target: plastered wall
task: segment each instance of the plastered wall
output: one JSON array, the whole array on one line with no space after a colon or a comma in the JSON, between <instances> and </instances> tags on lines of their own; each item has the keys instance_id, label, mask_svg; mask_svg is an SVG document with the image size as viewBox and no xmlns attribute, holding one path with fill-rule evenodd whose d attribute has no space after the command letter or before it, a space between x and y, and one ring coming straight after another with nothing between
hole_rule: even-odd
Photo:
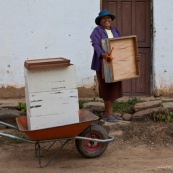
<instances>
[{"instance_id":1,"label":"plastered wall","mask_svg":"<svg viewBox=\"0 0 173 173\"><path fill-rule=\"evenodd\" d=\"M158 0L153 0L153 22L154 26L153 31L154 33L153 51L153 76L154 90L156 95L166 94L170 95L173 94L173 1L171 0L160 1Z\"/></svg>"},{"instance_id":2,"label":"plastered wall","mask_svg":"<svg viewBox=\"0 0 173 173\"><path fill-rule=\"evenodd\" d=\"M90 65L93 52L92 45L91 47L89 36L95 26L94 20L100 9L100 0L52 0L5 0L0 2L0 57L1 61L0 70L0 88L12 87L15 88L20 88L24 87L24 79L23 64L26 59L46 58L57 57L62 57L70 59L72 63L76 65L76 69L78 87L90 87L94 85L94 72L90 70Z\"/></svg>"},{"instance_id":3,"label":"plastered wall","mask_svg":"<svg viewBox=\"0 0 173 173\"><path fill-rule=\"evenodd\" d=\"M76 65L77 83L82 93L84 88L90 89L95 85L94 80L95 72L90 70L90 65L93 53L93 49L90 43L89 36L95 26L94 20L100 9L100 0L54 0L5 0L0 2L0 60L0 97L13 96L23 96L24 80L23 64L26 59L46 58L53 57L62 57L70 59L72 63ZM173 70L172 66L173 62L173 39L172 35L173 27L173 0L168 0L162 1L156 0L152 0L153 8L153 61L152 68L153 90L156 95L167 94L173 94Z\"/></svg>"}]
</instances>

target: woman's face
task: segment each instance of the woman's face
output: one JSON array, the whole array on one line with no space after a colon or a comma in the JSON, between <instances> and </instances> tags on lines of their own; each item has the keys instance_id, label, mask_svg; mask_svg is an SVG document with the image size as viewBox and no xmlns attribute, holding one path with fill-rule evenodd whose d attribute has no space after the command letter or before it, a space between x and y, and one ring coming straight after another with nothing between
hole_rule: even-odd
<instances>
[{"instance_id":1,"label":"woman's face","mask_svg":"<svg viewBox=\"0 0 173 173\"><path fill-rule=\"evenodd\" d=\"M105 16L101 18L100 21L100 25L106 29L110 29L112 22L112 20L110 16Z\"/></svg>"}]
</instances>

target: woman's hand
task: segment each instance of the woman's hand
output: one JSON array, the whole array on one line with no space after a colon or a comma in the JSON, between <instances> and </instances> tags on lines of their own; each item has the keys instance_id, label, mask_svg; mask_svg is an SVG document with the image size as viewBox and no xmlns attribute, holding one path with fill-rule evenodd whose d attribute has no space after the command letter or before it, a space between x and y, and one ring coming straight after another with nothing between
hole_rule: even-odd
<instances>
[{"instance_id":1,"label":"woman's hand","mask_svg":"<svg viewBox=\"0 0 173 173\"><path fill-rule=\"evenodd\" d=\"M109 55L105 53L102 53L101 55L103 59L104 59L109 62L110 60L111 62L111 59Z\"/></svg>"},{"instance_id":2,"label":"woman's hand","mask_svg":"<svg viewBox=\"0 0 173 173\"><path fill-rule=\"evenodd\" d=\"M103 59L107 59L108 55L109 54L103 53L101 55Z\"/></svg>"}]
</instances>

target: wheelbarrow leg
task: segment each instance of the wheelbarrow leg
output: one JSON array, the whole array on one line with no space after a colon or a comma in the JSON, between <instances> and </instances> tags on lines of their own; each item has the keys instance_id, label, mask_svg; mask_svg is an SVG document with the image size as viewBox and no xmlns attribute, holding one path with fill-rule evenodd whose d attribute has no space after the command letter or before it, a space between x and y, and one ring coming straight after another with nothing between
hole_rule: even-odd
<instances>
[{"instance_id":1,"label":"wheelbarrow leg","mask_svg":"<svg viewBox=\"0 0 173 173\"><path fill-rule=\"evenodd\" d=\"M41 147L39 141L35 143L35 152L38 152L38 156L39 164L41 168L47 167L51 162L51 160L52 162L55 158L63 148L71 139L67 139L60 147L61 148L58 148L56 152L54 154L48 161L45 165L42 166L41 159L42 155L41 157ZM46 150L46 154L48 150L54 145L56 141L54 142L52 143L54 144L51 144L47 151Z\"/></svg>"},{"instance_id":2,"label":"wheelbarrow leg","mask_svg":"<svg viewBox=\"0 0 173 173\"><path fill-rule=\"evenodd\" d=\"M35 144L35 156L38 157L38 152L40 152L39 156L40 154L40 157L46 156L51 147L59 140L54 141L50 146L49 144L49 146L43 154L40 150L41 148L40 147L40 143L37 141Z\"/></svg>"}]
</instances>

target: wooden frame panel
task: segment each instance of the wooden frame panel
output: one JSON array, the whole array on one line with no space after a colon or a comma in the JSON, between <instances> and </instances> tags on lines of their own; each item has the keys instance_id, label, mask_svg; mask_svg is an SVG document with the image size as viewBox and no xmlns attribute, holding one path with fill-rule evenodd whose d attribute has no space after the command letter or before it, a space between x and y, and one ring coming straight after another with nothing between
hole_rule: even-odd
<instances>
[{"instance_id":1,"label":"wooden frame panel","mask_svg":"<svg viewBox=\"0 0 173 173\"><path fill-rule=\"evenodd\" d=\"M103 70L105 81L106 83L110 83L120 81L134 78L139 77L140 73L140 71L138 61L138 57L137 40L136 36L126 36L128 37L123 37L108 39L102 39L101 44L102 42L102 47L105 52L109 54L111 53L113 58L111 62L107 62L106 60L103 60ZM112 54L111 52L112 50Z\"/></svg>"}]
</instances>

